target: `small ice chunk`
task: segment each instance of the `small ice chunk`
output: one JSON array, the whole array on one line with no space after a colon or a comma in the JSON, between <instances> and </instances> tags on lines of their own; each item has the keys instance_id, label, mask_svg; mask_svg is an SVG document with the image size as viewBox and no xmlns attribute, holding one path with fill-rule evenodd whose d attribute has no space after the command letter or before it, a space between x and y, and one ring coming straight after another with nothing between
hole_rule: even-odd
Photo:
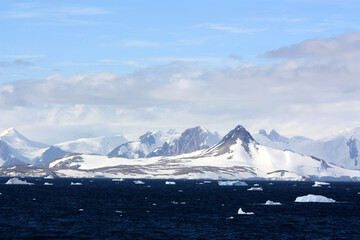
<instances>
[{"instance_id":1,"label":"small ice chunk","mask_svg":"<svg viewBox=\"0 0 360 240\"><path fill-rule=\"evenodd\" d=\"M203 183L207 184L211 184L211 181L203 181Z\"/></svg>"},{"instance_id":2,"label":"small ice chunk","mask_svg":"<svg viewBox=\"0 0 360 240\"><path fill-rule=\"evenodd\" d=\"M48 175L43 178L45 179L52 179L56 178L52 175Z\"/></svg>"},{"instance_id":3,"label":"small ice chunk","mask_svg":"<svg viewBox=\"0 0 360 240\"><path fill-rule=\"evenodd\" d=\"M53 185L53 183L45 182L44 185Z\"/></svg>"},{"instance_id":4,"label":"small ice chunk","mask_svg":"<svg viewBox=\"0 0 360 240\"><path fill-rule=\"evenodd\" d=\"M315 181L314 183L315 184L311 186L313 187L317 187L326 186L330 185L330 183L324 182Z\"/></svg>"},{"instance_id":5,"label":"small ice chunk","mask_svg":"<svg viewBox=\"0 0 360 240\"><path fill-rule=\"evenodd\" d=\"M263 191L263 188L261 187L252 187L248 189L246 190L248 191Z\"/></svg>"},{"instance_id":6,"label":"small ice chunk","mask_svg":"<svg viewBox=\"0 0 360 240\"><path fill-rule=\"evenodd\" d=\"M121 178L115 178L111 180L115 182L120 182L125 181Z\"/></svg>"},{"instance_id":7,"label":"small ice chunk","mask_svg":"<svg viewBox=\"0 0 360 240\"><path fill-rule=\"evenodd\" d=\"M82 183L78 182L71 182L70 185L74 185L77 186L84 185Z\"/></svg>"},{"instance_id":8,"label":"small ice chunk","mask_svg":"<svg viewBox=\"0 0 360 240\"><path fill-rule=\"evenodd\" d=\"M34 185L34 183L30 183L25 180L21 180L17 178L12 178L8 180L5 184L12 185Z\"/></svg>"},{"instance_id":9,"label":"small ice chunk","mask_svg":"<svg viewBox=\"0 0 360 240\"><path fill-rule=\"evenodd\" d=\"M78 209L79 212L83 212L85 210L83 209Z\"/></svg>"},{"instance_id":10,"label":"small ice chunk","mask_svg":"<svg viewBox=\"0 0 360 240\"><path fill-rule=\"evenodd\" d=\"M245 182L239 181L218 181L218 185L221 186L247 186L249 185Z\"/></svg>"},{"instance_id":11,"label":"small ice chunk","mask_svg":"<svg viewBox=\"0 0 360 240\"><path fill-rule=\"evenodd\" d=\"M176 185L176 182L172 181L166 181L165 184L168 185Z\"/></svg>"},{"instance_id":12,"label":"small ice chunk","mask_svg":"<svg viewBox=\"0 0 360 240\"><path fill-rule=\"evenodd\" d=\"M279 202L274 202L270 200L267 200L264 205L283 205Z\"/></svg>"},{"instance_id":13,"label":"small ice chunk","mask_svg":"<svg viewBox=\"0 0 360 240\"><path fill-rule=\"evenodd\" d=\"M179 191L178 189L178 192L182 192L184 191L180 189Z\"/></svg>"},{"instance_id":14,"label":"small ice chunk","mask_svg":"<svg viewBox=\"0 0 360 240\"><path fill-rule=\"evenodd\" d=\"M179 203L175 201L171 201L171 203L176 205L177 204Z\"/></svg>"},{"instance_id":15,"label":"small ice chunk","mask_svg":"<svg viewBox=\"0 0 360 240\"><path fill-rule=\"evenodd\" d=\"M158 204L154 203L151 205L155 206Z\"/></svg>"},{"instance_id":16,"label":"small ice chunk","mask_svg":"<svg viewBox=\"0 0 360 240\"><path fill-rule=\"evenodd\" d=\"M141 185L146 183L140 180L135 180L134 183L138 185Z\"/></svg>"},{"instance_id":17,"label":"small ice chunk","mask_svg":"<svg viewBox=\"0 0 360 240\"><path fill-rule=\"evenodd\" d=\"M319 195L307 194L309 195L297 197L295 200L295 202L310 202L327 203L333 203L337 202L333 199L325 197L326 196Z\"/></svg>"},{"instance_id":18,"label":"small ice chunk","mask_svg":"<svg viewBox=\"0 0 360 240\"><path fill-rule=\"evenodd\" d=\"M180 204L185 205L187 203L185 202L180 202Z\"/></svg>"},{"instance_id":19,"label":"small ice chunk","mask_svg":"<svg viewBox=\"0 0 360 240\"><path fill-rule=\"evenodd\" d=\"M114 211L117 213L123 213L123 211L119 210Z\"/></svg>"},{"instance_id":20,"label":"small ice chunk","mask_svg":"<svg viewBox=\"0 0 360 240\"><path fill-rule=\"evenodd\" d=\"M34 201L36 201L36 198L31 199Z\"/></svg>"},{"instance_id":21,"label":"small ice chunk","mask_svg":"<svg viewBox=\"0 0 360 240\"><path fill-rule=\"evenodd\" d=\"M258 184L254 184L253 186L257 187L261 185Z\"/></svg>"},{"instance_id":22,"label":"small ice chunk","mask_svg":"<svg viewBox=\"0 0 360 240\"><path fill-rule=\"evenodd\" d=\"M232 220L235 218L232 216L229 217L225 219Z\"/></svg>"},{"instance_id":23,"label":"small ice chunk","mask_svg":"<svg viewBox=\"0 0 360 240\"><path fill-rule=\"evenodd\" d=\"M239 208L238 213L240 215L252 215L255 213L251 212L245 212L241 209L243 208Z\"/></svg>"}]
</instances>

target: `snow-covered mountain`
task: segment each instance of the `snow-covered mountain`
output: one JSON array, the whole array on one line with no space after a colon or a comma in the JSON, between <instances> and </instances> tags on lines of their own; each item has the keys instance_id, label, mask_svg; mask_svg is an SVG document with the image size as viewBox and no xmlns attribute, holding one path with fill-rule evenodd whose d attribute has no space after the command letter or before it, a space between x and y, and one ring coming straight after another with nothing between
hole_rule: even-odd
<instances>
[{"instance_id":1,"label":"snow-covered mountain","mask_svg":"<svg viewBox=\"0 0 360 240\"><path fill-rule=\"evenodd\" d=\"M156 149L150 153L147 157L162 156L171 156L178 155L186 153L190 153L198 150L205 149L219 142L220 140L218 133L212 133L206 129L200 126L196 127L187 129L181 135L178 139L176 139L171 143L165 142L162 147Z\"/></svg>"},{"instance_id":2,"label":"snow-covered mountain","mask_svg":"<svg viewBox=\"0 0 360 240\"><path fill-rule=\"evenodd\" d=\"M59 148L65 151L75 153L86 153L90 154L91 153L95 154L106 155L112 150L116 147L128 141L122 136L118 135L114 136L108 137L103 136L101 137L87 138L83 138L71 141L63 142L64 143L55 144L54 146Z\"/></svg>"},{"instance_id":3,"label":"snow-covered mountain","mask_svg":"<svg viewBox=\"0 0 360 240\"><path fill-rule=\"evenodd\" d=\"M160 147L165 143L172 144L175 139L179 137L180 134L172 129L165 133L161 131L150 131L139 137L138 141L130 141L122 144L118 146L114 149L107 155L110 157L118 157L134 159L135 158L144 158L149 154L156 149Z\"/></svg>"},{"instance_id":4,"label":"snow-covered mountain","mask_svg":"<svg viewBox=\"0 0 360 240\"><path fill-rule=\"evenodd\" d=\"M314 140L303 137L299 137L287 138L280 135L273 129L268 135L265 130L260 130L259 133L254 135L255 140L263 145L274 148L284 150L286 149L306 155L311 155L342 167L352 169L360 169L359 155L360 147L360 128L355 128L353 129L348 129L341 132L337 135L320 140Z\"/></svg>"},{"instance_id":5,"label":"snow-covered mountain","mask_svg":"<svg viewBox=\"0 0 360 240\"><path fill-rule=\"evenodd\" d=\"M174 156L163 156L148 158L131 159L115 157L111 158L105 156L81 154L73 155L68 155L44 165L43 169L35 169L29 170L30 174L44 174L50 171L61 177L93 177L97 176L110 177L149 178L182 178L193 179L198 178L221 179L252 179L256 178L278 180L314 180L318 179L329 180L360 180L360 171L345 169L329 163L323 160L314 157L306 156L287 150L280 150L258 144L245 128L239 125L231 131L218 143L207 149ZM15 174L15 169L10 173Z\"/></svg>"},{"instance_id":6,"label":"snow-covered mountain","mask_svg":"<svg viewBox=\"0 0 360 240\"><path fill-rule=\"evenodd\" d=\"M8 166L26 164L37 164L47 162L55 158L66 154L66 152L56 147L33 141L27 138L21 134L14 128L10 128L0 134L0 166Z\"/></svg>"}]
</instances>

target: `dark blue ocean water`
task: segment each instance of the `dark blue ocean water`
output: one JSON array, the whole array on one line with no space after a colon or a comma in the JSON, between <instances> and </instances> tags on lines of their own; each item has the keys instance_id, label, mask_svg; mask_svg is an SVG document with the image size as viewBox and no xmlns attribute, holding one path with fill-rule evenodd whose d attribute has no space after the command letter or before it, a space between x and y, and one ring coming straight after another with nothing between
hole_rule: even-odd
<instances>
[{"instance_id":1,"label":"dark blue ocean water","mask_svg":"<svg viewBox=\"0 0 360 240\"><path fill-rule=\"evenodd\" d=\"M247 187L220 187L215 180L210 184L197 184L203 181L176 180L177 185L165 185L165 180L144 180L146 185L135 185L131 179L120 183L108 179L27 179L28 182L34 182L35 186L13 185L4 185L8 178L0 178L0 239L168 239L360 239L360 183L331 183L331 187L312 188L310 182L273 182L273 186L266 182L247 182L251 185L258 183L264 188L262 192L247 191ZM338 200L333 204L307 203L294 203L295 198L309 193L323 195ZM282 202L282 206L269 206L261 205L267 200ZM236 215L240 206L245 212L254 211L255 215ZM71 181L84 183L82 186L70 186ZM44 181L53 182L53 186L43 186ZM234 219L228 219L232 215Z\"/></svg>"}]
</instances>

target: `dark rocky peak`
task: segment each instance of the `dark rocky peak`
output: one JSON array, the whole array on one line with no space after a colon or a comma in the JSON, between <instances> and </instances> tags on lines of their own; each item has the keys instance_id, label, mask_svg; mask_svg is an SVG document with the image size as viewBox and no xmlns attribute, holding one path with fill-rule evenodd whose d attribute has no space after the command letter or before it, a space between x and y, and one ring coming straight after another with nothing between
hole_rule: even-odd
<instances>
[{"instance_id":1,"label":"dark rocky peak","mask_svg":"<svg viewBox=\"0 0 360 240\"><path fill-rule=\"evenodd\" d=\"M213 152L216 152L217 155L221 155L230 152L230 147L235 144L236 144L238 140L241 140L241 144L247 153L249 153L249 143L254 142L256 142L249 132L242 126L238 125L226 135L223 138L220 143L219 143L215 145L205 152L205 154Z\"/></svg>"},{"instance_id":2,"label":"dark rocky peak","mask_svg":"<svg viewBox=\"0 0 360 240\"><path fill-rule=\"evenodd\" d=\"M142 143L146 144L150 146L156 143L156 140L154 136L154 132L148 132L143 135L139 137L141 143Z\"/></svg>"},{"instance_id":3,"label":"dark rocky peak","mask_svg":"<svg viewBox=\"0 0 360 240\"><path fill-rule=\"evenodd\" d=\"M251 135L243 126L239 125L238 126L229 132L222 140L222 142L228 142L230 141L234 143L239 139L240 140L244 143L248 144L249 143L255 141Z\"/></svg>"}]
</instances>

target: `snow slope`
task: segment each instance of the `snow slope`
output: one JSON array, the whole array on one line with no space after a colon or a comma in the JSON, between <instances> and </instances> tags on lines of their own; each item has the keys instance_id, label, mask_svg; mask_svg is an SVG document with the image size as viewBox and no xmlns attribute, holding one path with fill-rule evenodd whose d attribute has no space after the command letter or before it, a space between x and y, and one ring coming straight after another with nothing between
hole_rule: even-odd
<instances>
[{"instance_id":1,"label":"snow slope","mask_svg":"<svg viewBox=\"0 0 360 240\"><path fill-rule=\"evenodd\" d=\"M95 154L106 155L112 150L116 147L126 142L127 140L122 136L117 135L117 136L108 137L102 136L103 137L87 138L83 138L71 141L69 141L53 145L60 148L65 151L75 153L82 153L91 154L91 153Z\"/></svg>"},{"instance_id":2,"label":"snow slope","mask_svg":"<svg viewBox=\"0 0 360 240\"><path fill-rule=\"evenodd\" d=\"M287 149L301 154L314 156L318 158L342 167L350 169L360 169L360 128L356 128L352 129L348 129L341 132L337 135L320 140L314 140L303 137L299 137L287 138L280 135L273 129L268 135L265 130L260 130L259 133L254 135L255 140L261 144L270 147L283 150Z\"/></svg>"}]
</instances>

